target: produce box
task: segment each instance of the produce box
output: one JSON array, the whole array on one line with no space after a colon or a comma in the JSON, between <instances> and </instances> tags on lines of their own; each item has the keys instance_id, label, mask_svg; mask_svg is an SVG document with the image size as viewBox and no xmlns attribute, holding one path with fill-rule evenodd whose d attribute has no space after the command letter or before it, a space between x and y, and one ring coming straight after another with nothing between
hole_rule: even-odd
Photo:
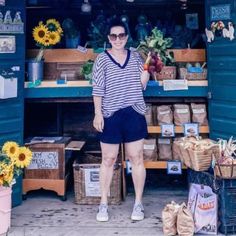
<instances>
[{"instance_id":1,"label":"produce box","mask_svg":"<svg viewBox=\"0 0 236 236\"><path fill-rule=\"evenodd\" d=\"M179 77L180 79L195 80L206 80L207 78L207 69L203 69L203 71L201 72L189 72L187 68L179 68Z\"/></svg>"}]
</instances>

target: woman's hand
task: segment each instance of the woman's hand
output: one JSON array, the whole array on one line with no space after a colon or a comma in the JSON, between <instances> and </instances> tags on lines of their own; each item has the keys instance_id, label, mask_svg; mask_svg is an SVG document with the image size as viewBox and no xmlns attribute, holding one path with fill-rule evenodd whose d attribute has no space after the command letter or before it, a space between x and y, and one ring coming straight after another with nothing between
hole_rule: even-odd
<instances>
[{"instance_id":1,"label":"woman's hand","mask_svg":"<svg viewBox=\"0 0 236 236\"><path fill-rule=\"evenodd\" d=\"M150 77L150 75L148 71L146 70L144 70L141 75L141 82L144 90L145 90Z\"/></svg>"},{"instance_id":2,"label":"woman's hand","mask_svg":"<svg viewBox=\"0 0 236 236\"><path fill-rule=\"evenodd\" d=\"M96 130L100 132L102 132L104 127L104 119L102 113L97 113L97 115L96 113L93 121L93 125Z\"/></svg>"}]
</instances>

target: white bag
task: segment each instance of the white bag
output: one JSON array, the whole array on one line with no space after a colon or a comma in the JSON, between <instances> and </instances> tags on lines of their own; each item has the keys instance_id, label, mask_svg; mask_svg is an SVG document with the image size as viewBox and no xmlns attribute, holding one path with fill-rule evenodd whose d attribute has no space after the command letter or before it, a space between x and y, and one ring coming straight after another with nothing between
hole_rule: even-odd
<instances>
[{"instance_id":1,"label":"white bag","mask_svg":"<svg viewBox=\"0 0 236 236\"><path fill-rule=\"evenodd\" d=\"M188 206L192 213L194 218L195 229L195 233L208 234L212 234L216 235L217 233L217 198L216 194L212 192L212 189L208 186L201 185L197 184L191 184L189 194L188 202Z\"/></svg>"}]
</instances>

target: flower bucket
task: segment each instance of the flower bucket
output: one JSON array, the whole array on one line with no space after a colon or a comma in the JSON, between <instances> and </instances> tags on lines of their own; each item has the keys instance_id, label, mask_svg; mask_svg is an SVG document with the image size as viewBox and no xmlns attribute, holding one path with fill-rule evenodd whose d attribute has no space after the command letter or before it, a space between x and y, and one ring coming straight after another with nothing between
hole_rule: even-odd
<instances>
[{"instance_id":1,"label":"flower bucket","mask_svg":"<svg viewBox=\"0 0 236 236\"><path fill-rule=\"evenodd\" d=\"M0 235L6 233L10 227L11 217L11 195L12 191L10 187L4 187L0 186Z\"/></svg>"},{"instance_id":2,"label":"flower bucket","mask_svg":"<svg viewBox=\"0 0 236 236\"><path fill-rule=\"evenodd\" d=\"M33 60L28 60L27 66L28 76L28 81L36 82L34 81L39 80L41 80L39 81L43 80L43 69L44 71L43 67L44 63L43 59L42 61L36 61L32 59Z\"/></svg>"}]
</instances>

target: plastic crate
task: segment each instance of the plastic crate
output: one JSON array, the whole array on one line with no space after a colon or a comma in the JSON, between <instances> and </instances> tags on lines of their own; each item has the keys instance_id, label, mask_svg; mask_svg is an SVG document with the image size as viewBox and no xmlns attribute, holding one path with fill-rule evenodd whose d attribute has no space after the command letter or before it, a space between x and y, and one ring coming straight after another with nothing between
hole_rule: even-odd
<instances>
[{"instance_id":1,"label":"plastic crate","mask_svg":"<svg viewBox=\"0 0 236 236\"><path fill-rule=\"evenodd\" d=\"M17 207L15 206L21 205L22 201L22 175L21 175L16 178L16 183L13 185L12 190L12 207Z\"/></svg>"},{"instance_id":2,"label":"plastic crate","mask_svg":"<svg viewBox=\"0 0 236 236\"><path fill-rule=\"evenodd\" d=\"M219 206L219 221L225 225L236 225L236 188L230 188L226 189L222 188L221 189L218 200Z\"/></svg>"},{"instance_id":3,"label":"plastic crate","mask_svg":"<svg viewBox=\"0 0 236 236\"><path fill-rule=\"evenodd\" d=\"M223 189L230 188L236 188L236 179L221 179L221 186Z\"/></svg>"},{"instance_id":4,"label":"plastic crate","mask_svg":"<svg viewBox=\"0 0 236 236\"><path fill-rule=\"evenodd\" d=\"M223 224L219 227L219 231L224 234L227 235L235 235L236 233L236 225L223 225Z\"/></svg>"}]
</instances>

